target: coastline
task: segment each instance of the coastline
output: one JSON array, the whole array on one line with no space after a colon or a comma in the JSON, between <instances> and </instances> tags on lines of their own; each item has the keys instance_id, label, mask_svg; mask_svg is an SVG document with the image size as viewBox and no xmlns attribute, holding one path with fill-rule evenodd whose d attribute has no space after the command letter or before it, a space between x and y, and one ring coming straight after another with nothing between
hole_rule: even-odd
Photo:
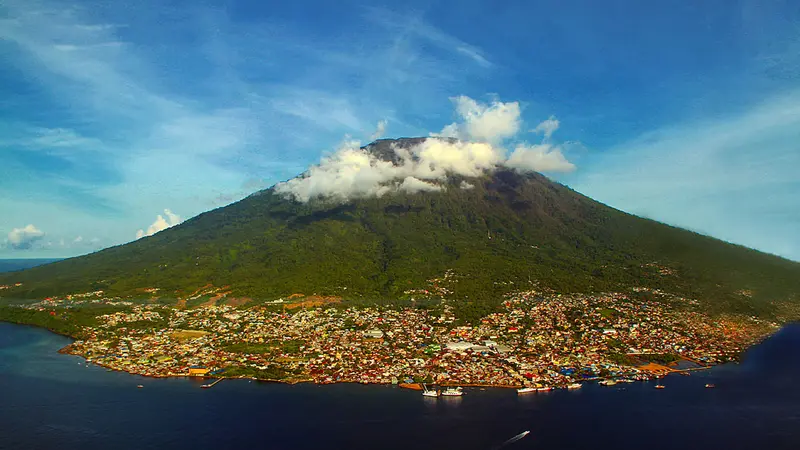
<instances>
[{"instance_id":1,"label":"coastline","mask_svg":"<svg viewBox=\"0 0 800 450\"><path fill-rule=\"evenodd\" d=\"M313 379L277 379L261 378L243 375L239 376L191 376L187 374L160 375L140 373L111 366L88 358L83 354L71 351L71 346L78 338L67 333L39 325L9 321L0 319L0 322L30 327L48 331L57 335L65 337L73 341L56 351L57 353L81 357L88 364L93 364L111 371L124 373L129 375L155 379L180 378L205 380L238 379L271 383L279 383L288 385L303 384L325 385L334 384L356 384L390 386L394 384L390 382L367 382L355 380L343 380L327 382L314 381ZM661 366L663 370L648 372L644 373L642 378L636 381L648 381L658 379L671 373L688 374L693 371L710 369L720 364L708 364L697 368L683 369L674 369L667 366ZM514 389L524 387L525 383L512 385L506 384L444 382L430 384L443 387L452 387L459 386L464 387L487 388ZM763 336L744 349L729 362L738 362L746 351L773 335L776 331ZM582 384L591 381L620 378L626 377L595 377L590 380L578 381ZM554 389L559 389L561 386L550 386Z\"/></svg>"},{"instance_id":2,"label":"coastline","mask_svg":"<svg viewBox=\"0 0 800 450\"><path fill-rule=\"evenodd\" d=\"M205 380L229 379L234 380L239 379L263 382L278 383L289 385L302 384L326 385L339 384L356 384L369 385L390 386L395 385L390 382L386 383L353 381L348 380L329 382L319 382L309 379L292 380L259 378L241 375L242 376L201 376L179 375L157 375L145 374L128 371L110 366L87 358L79 353L71 352L68 345L56 351L57 353L81 357L86 363L95 365L116 372L124 373L130 375L155 379L170 379L179 378ZM487 384L465 383L434 383L433 385L445 387L475 387L492 388L515 389L524 385L503 385ZM408 389L402 386L396 385L400 388ZM32 326L36 328L45 329L41 327Z\"/></svg>"}]
</instances>

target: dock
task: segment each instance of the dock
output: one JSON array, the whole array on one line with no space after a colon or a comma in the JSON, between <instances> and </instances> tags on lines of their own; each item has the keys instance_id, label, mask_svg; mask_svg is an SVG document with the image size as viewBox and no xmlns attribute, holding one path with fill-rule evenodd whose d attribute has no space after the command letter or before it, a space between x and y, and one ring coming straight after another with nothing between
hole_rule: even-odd
<instances>
[{"instance_id":1,"label":"dock","mask_svg":"<svg viewBox=\"0 0 800 450\"><path fill-rule=\"evenodd\" d=\"M223 378L219 378L214 381L208 384L201 385L201 388L210 388L214 386L223 380Z\"/></svg>"}]
</instances>

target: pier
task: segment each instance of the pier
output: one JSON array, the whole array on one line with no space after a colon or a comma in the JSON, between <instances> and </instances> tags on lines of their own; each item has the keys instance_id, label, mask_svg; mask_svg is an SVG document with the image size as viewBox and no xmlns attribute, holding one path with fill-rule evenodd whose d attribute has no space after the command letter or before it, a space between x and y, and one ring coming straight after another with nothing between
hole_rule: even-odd
<instances>
[{"instance_id":1,"label":"pier","mask_svg":"<svg viewBox=\"0 0 800 450\"><path fill-rule=\"evenodd\" d=\"M201 385L201 388L210 388L214 386L223 380L223 378L219 378L214 381L208 384Z\"/></svg>"}]
</instances>

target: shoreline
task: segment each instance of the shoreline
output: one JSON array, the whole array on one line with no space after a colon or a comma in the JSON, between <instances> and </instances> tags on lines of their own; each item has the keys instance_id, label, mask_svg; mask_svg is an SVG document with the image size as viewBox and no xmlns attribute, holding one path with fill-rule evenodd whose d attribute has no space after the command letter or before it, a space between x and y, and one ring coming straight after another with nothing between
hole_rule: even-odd
<instances>
[{"instance_id":1,"label":"shoreline","mask_svg":"<svg viewBox=\"0 0 800 450\"><path fill-rule=\"evenodd\" d=\"M57 353L79 357L83 359L85 363L102 367L110 371L124 373L129 375L155 379L182 378L204 380L231 379L231 380L242 379L253 381L291 385L304 383L317 385L344 384L355 384L389 386L393 386L392 382L368 382L348 380L343 381L319 382L309 379L289 380L257 378L243 375L239 376L206 376L174 375L158 375L133 372L107 365L95 360L91 360L82 354L70 351L71 343L57 350ZM431 383L432 386L451 387L459 386L464 387L487 388L515 389L527 386L523 384L512 385L504 384L460 383L444 382L446 383ZM662 366L669 370L665 373L647 373L647 380L636 380L639 381L650 381L661 378L672 373L685 374L693 371L710 369L720 364L713 364L691 369L673 369L666 366ZM15 325L24 326L47 331L54 334L68 338L74 342L79 339L74 336L44 326L1 320L0 323L7 323ZM733 362L739 362L742 356L748 349L770 336L763 337L740 353ZM576 381L582 384L588 381L621 378L626 377L595 377L590 380ZM558 385L550 387L554 389L559 389Z\"/></svg>"},{"instance_id":2,"label":"shoreline","mask_svg":"<svg viewBox=\"0 0 800 450\"><path fill-rule=\"evenodd\" d=\"M413 390L409 388L388 382L387 383L354 381L349 380L329 382L319 382L312 380L289 380L269 379L245 376L201 376L179 375L153 375L127 371L123 369L115 368L87 358L79 353L69 352L69 345L58 350L57 353L62 354L80 357L88 364L92 364L106 369L112 371L145 378L160 379L181 378L203 380L218 380L222 379L237 380L237 379L290 385L303 384L311 384L320 386L338 384L354 384L384 386L398 386L398 388ZM490 388L513 389L523 387L523 385L503 385L487 384L465 383L431 383L430 386L453 387L477 387Z\"/></svg>"}]
</instances>

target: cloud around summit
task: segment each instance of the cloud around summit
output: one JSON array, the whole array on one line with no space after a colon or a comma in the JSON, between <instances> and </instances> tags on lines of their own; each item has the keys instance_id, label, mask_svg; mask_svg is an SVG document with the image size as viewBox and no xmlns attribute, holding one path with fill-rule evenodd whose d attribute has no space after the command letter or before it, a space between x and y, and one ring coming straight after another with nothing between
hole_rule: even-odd
<instances>
[{"instance_id":1,"label":"cloud around summit","mask_svg":"<svg viewBox=\"0 0 800 450\"><path fill-rule=\"evenodd\" d=\"M522 128L521 108L518 102L502 102L498 100L482 103L466 96L451 98L455 108L455 113L459 120L445 126L440 132L430 133L431 137L409 148L392 147L395 163L380 158L361 146L361 141L347 140L333 153L323 158L319 164L312 166L301 176L276 185L276 192L304 203L315 198L325 198L343 201L361 197L378 196L397 191L410 193L443 190L441 183L450 175L476 177L499 166L506 166L519 171L570 172L576 167L566 159L560 146L550 143L550 138L560 124L552 115L535 129L545 135L542 143L533 145L518 140L514 151L507 157L504 142L517 138ZM385 123L381 122L378 127L379 132L385 131Z\"/></svg>"}]
</instances>

